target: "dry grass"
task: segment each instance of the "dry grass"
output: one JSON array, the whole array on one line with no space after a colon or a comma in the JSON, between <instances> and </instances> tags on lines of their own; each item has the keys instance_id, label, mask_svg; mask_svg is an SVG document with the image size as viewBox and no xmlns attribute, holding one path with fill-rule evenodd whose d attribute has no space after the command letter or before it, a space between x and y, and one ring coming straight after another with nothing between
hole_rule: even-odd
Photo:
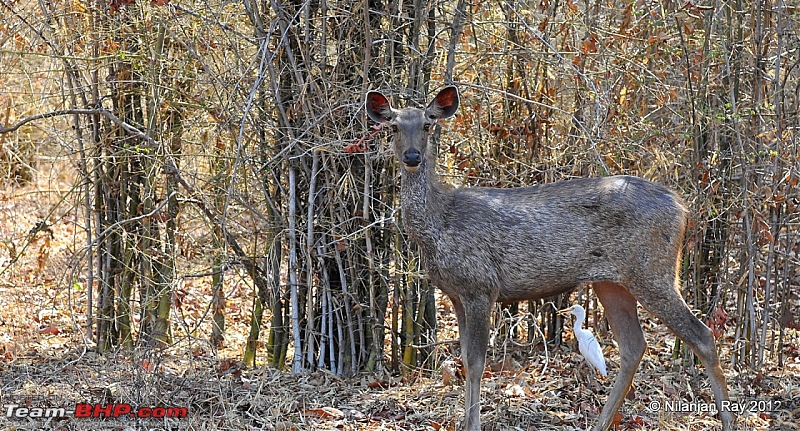
<instances>
[{"instance_id":1,"label":"dry grass","mask_svg":"<svg viewBox=\"0 0 800 431\"><path fill-rule=\"evenodd\" d=\"M69 418L46 424L33 421L0 419L6 429L54 428L58 429L135 429L144 428L215 430L263 429L338 430L384 430L455 429L462 414L462 384L443 385L439 372L405 381L388 376L360 375L345 380L321 371L299 376L271 369L242 369L239 364L208 357L150 352L148 356L155 364L152 371L142 368L139 353L101 355L73 350L54 356L33 352L1 364L3 404L15 403L34 407L73 406L78 403L129 403L136 407L160 406L188 408L189 418L164 420L113 419L94 423L85 419ZM485 430L585 430L599 411L611 385L611 380L598 381L597 388L589 390L585 380L575 372L578 356L569 348L556 349L544 374L541 370L544 356L536 352L519 359L524 368L486 373L483 388ZM636 389L623 406L620 429L719 430L719 422L709 413L671 413L650 408L652 403L682 402L703 405L710 403L708 387L703 384L702 372L667 366L658 346L646 357L636 379ZM761 376L727 370L734 398L783 403L775 412L749 412L739 417L739 430L797 430L800 394L800 362ZM663 331L647 334L651 342L656 338L669 339ZM611 359L611 376L616 365Z\"/></svg>"}]
</instances>

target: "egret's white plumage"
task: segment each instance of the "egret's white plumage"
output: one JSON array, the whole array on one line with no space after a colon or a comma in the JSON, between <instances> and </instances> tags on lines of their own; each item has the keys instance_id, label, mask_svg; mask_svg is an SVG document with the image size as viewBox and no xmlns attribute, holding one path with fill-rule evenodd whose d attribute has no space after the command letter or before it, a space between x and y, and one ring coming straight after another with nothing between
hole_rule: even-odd
<instances>
[{"instance_id":1,"label":"egret's white plumage","mask_svg":"<svg viewBox=\"0 0 800 431\"><path fill-rule=\"evenodd\" d=\"M575 336L578 341L579 351L592 366L599 371L602 376L607 376L606 366L601 347L594 335L590 330L581 328L586 316L585 309L579 305L574 305L566 309L558 312L561 314L572 315L576 318L573 329Z\"/></svg>"}]
</instances>

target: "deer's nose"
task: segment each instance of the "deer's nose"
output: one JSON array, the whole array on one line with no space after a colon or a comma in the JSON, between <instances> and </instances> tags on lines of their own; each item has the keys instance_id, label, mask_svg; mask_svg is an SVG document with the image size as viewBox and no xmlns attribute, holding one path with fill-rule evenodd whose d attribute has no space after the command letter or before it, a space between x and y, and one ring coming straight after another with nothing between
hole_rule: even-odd
<instances>
[{"instance_id":1,"label":"deer's nose","mask_svg":"<svg viewBox=\"0 0 800 431\"><path fill-rule=\"evenodd\" d=\"M402 160L404 164L410 167L416 167L421 163L422 159L420 152L415 148L412 147L403 153L403 160Z\"/></svg>"}]
</instances>

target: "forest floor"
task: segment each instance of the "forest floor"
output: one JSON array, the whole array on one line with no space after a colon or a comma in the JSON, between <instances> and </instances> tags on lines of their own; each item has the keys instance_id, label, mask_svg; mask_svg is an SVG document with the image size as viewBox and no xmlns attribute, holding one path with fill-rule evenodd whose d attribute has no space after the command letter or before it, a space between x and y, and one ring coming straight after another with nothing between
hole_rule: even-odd
<instances>
[{"instance_id":1,"label":"forest floor","mask_svg":"<svg viewBox=\"0 0 800 431\"><path fill-rule=\"evenodd\" d=\"M265 367L247 368L240 361L252 297L244 278L230 277L226 347L216 350L208 344L207 324L196 328L211 295L207 279L188 279L180 286L181 302L173 311L176 344L162 350L142 348L99 355L83 339L86 317L86 287L81 277L70 278L74 257L82 245L81 222L69 200L79 199L56 169L46 182L0 190L0 367L0 429L15 430L40 429L65 430L103 429L238 430L457 430L462 419L464 386L456 356L448 348L439 353L455 373L443 372L441 368L399 376L372 373L343 378L322 370L300 375ZM590 427L608 395L618 368L618 351L607 334L603 341L610 374L590 386L569 332L567 345L543 347L492 347L481 386L483 430L582 430ZM643 324L649 347L618 417L617 430L720 430L704 368L671 358L674 337L644 312ZM720 339L719 347L734 404L744 408L736 423L739 430L798 430L800 421L800 352L797 333L788 336L782 352L767 352L767 362L760 372L731 367L730 343ZM113 406L122 417L103 419L67 417L53 419L22 417L50 407L86 412L82 402ZM440 338L452 339L457 332L447 306L439 306ZM188 413L186 417L134 419L125 409L162 407L176 410L151 410L152 415Z\"/></svg>"}]
</instances>

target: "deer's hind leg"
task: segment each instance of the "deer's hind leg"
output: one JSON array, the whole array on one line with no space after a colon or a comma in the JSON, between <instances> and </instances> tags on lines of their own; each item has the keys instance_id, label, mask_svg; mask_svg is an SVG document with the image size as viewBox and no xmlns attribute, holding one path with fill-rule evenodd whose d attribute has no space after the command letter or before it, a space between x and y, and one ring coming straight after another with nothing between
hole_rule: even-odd
<instances>
[{"instance_id":1,"label":"deer's hind leg","mask_svg":"<svg viewBox=\"0 0 800 431\"><path fill-rule=\"evenodd\" d=\"M632 383L634 375L646 349L646 344L637 313L637 302L635 298L624 286L611 282L593 283L593 289L605 309L605 316L608 321L620 351L620 367L611 392L594 427L595 431L602 431L608 429L613 421L614 417L624 400Z\"/></svg>"},{"instance_id":2,"label":"deer's hind leg","mask_svg":"<svg viewBox=\"0 0 800 431\"><path fill-rule=\"evenodd\" d=\"M651 286L637 293L637 297L644 307L653 314L684 342L685 342L700 359L707 371L722 425L724 431L733 430L734 415L728 410L723 408L723 401L727 404L729 397L726 379L721 368L714 337L710 329L695 316L690 310L675 286L675 279L671 277L665 277L661 280L657 281Z\"/></svg>"}]
</instances>

